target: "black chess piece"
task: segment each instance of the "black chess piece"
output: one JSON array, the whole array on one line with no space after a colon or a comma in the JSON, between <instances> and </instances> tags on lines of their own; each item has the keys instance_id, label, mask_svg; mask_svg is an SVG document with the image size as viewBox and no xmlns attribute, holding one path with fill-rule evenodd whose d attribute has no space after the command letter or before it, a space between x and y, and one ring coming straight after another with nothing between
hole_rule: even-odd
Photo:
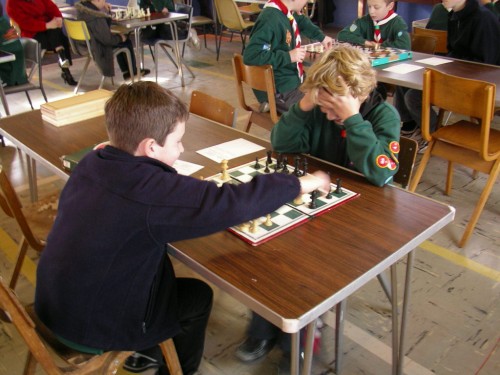
<instances>
[{"instance_id":1,"label":"black chess piece","mask_svg":"<svg viewBox=\"0 0 500 375\"><path fill-rule=\"evenodd\" d=\"M273 161L272 160L272 152L273 151L269 150L267 152L267 162L270 166L271 165Z\"/></svg>"},{"instance_id":2,"label":"black chess piece","mask_svg":"<svg viewBox=\"0 0 500 375\"><path fill-rule=\"evenodd\" d=\"M300 156L298 155L297 154L294 158L294 175L298 177L302 176L302 173L299 168L300 160Z\"/></svg>"},{"instance_id":3,"label":"black chess piece","mask_svg":"<svg viewBox=\"0 0 500 375\"><path fill-rule=\"evenodd\" d=\"M270 173L269 164L270 164L269 161L270 160L266 160L266 164L264 172L266 173Z\"/></svg>"},{"instance_id":4,"label":"black chess piece","mask_svg":"<svg viewBox=\"0 0 500 375\"><path fill-rule=\"evenodd\" d=\"M259 158L257 157L256 156L254 168L256 169L260 169L262 167L259 163Z\"/></svg>"},{"instance_id":5,"label":"black chess piece","mask_svg":"<svg viewBox=\"0 0 500 375\"><path fill-rule=\"evenodd\" d=\"M287 174L289 173L288 166L288 159L285 157L283 160L283 164L282 173Z\"/></svg>"},{"instance_id":6,"label":"black chess piece","mask_svg":"<svg viewBox=\"0 0 500 375\"><path fill-rule=\"evenodd\" d=\"M333 197L333 191L331 183L329 189L328 193L325 198L328 199L332 199ZM330 173L331 172L327 172L329 179L330 180L331 180Z\"/></svg>"},{"instance_id":7,"label":"black chess piece","mask_svg":"<svg viewBox=\"0 0 500 375\"><path fill-rule=\"evenodd\" d=\"M341 194L343 193L341 185L341 180L342 179L338 178L336 180L336 187L335 194Z\"/></svg>"},{"instance_id":8,"label":"black chess piece","mask_svg":"<svg viewBox=\"0 0 500 375\"><path fill-rule=\"evenodd\" d=\"M282 169L283 167L283 155L280 153L278 153L277 162L277 169Z\"/></svg>"},{"instance_id":9,"label":"black chess piece","mask_svg":"<svg viewBox=\"0 0 500 375\"><path fill-rule=\"evenodd\" d=\"M313 209L317 208L316 201L319 195L319 192L316 190L310 193L310 195L311 200L309 206L310 209Z\"/></svg>"},{"instance_id":10,"label":"black chess piece","mask_svg":"<svg viewBox=\"0 0 500 375\"><path fill-rule=\"evenodd\" d=\"M308 162L306 158L304 158L303 161L303 174L304 176L307 175L308 171Z\"/></svg>"}]
</instances>

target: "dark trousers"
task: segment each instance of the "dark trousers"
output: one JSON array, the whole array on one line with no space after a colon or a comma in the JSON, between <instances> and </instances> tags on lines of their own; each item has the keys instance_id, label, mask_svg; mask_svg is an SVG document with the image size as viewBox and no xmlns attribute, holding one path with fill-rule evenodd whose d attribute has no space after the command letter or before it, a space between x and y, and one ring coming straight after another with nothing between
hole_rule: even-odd
<instances>
[{"instance_id":1,"label":"dark trousers","mask_svg":"<svg viewBox=\"0 0 500 375\"><path fill-rule=\"evenodd\" d=\"M132 42L129 38L125 41L119 43L113 47L116 48L126 48L129 50L131 57L131 63L133 70L133 75L137 74L137 70L136 59L134 50ZM129 69L126 56L125 53L121 53L117 55L117 61L119 66L122 73L129 72Z\"/></svg>"},{"instance_id":2,"label":"dark trousers","mask_svg":"<svg viewBox=\"0 0 500 375\"><path fill-rule=\"evenodd\" d=\"M198 279L184 278L177 278L178 298L178 317L181 327L181 332L173 338L178 356L182 368L183 374L188 375L194 374L200 365L204 349L205 333L210 313L212 307L213 293L212 289L204 282ZM156 359L163 363L160 347L156 346L155 347L138 352Z\"/></svg>"},{"instance_id":3,"label":"dark trousers","mask_svg":"<svg viewBox=\"0 0 500 375\"><path fill-rule=\"evenodd\" d=\"M63 32L61 28L54 29L48 29L44 31L39 32L35 34L34 39L40 43L42 49L49 51L55 51L57 48L62 46L64 49L64 54L66 58L72 65L71 53L70 48L69 41L67 37Z\"/></svg>"},{"instance_id":4,"label":"dark trousers","mask_svg":"<svg viewBox=\"0 0 500 375\"><path fill-rule=\"evenodd\" d=\"M291 335L284 333L277 327L263 318L259 314L252 313L250 324L247 331L247 336L257 339L278 340L280 348L285 352L288 353L291 351Z\"/></svg>"}]
</instances>

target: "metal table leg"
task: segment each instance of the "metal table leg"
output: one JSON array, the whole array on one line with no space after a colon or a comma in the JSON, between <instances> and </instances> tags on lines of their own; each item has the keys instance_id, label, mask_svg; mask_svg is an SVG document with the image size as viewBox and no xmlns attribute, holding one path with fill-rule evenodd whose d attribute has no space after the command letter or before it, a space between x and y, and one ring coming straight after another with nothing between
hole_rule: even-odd
<instances>
[{"instance_id":1,"label":"metal table leg","mask_svg":"<svg viewBox=\"0 0 500 375\"><path fill-rule=\"evenodd\" d=\"M397 302L398 301L397 294L397 264L393 264L391 267L391 291L392 301L391 299L392 307L392 374L396 375L397 373L399 358L399 336L398 332L399 324Z\"/></svg>"}]
</instances>

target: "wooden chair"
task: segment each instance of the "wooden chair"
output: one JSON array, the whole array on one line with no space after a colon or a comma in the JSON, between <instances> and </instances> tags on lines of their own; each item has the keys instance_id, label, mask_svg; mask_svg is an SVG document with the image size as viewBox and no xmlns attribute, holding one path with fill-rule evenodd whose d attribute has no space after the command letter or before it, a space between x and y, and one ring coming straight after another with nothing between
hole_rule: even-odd
<instances>
[{"instance_id":1,"label":"wooden chair","mask_svg":"<svg viewBox=\"0 0 500 375\"><path fill-rule=\"evenodd\" d=\"M189 111L199 116L221 123L230 127L234 127L235 121L235 108L225 101L220 99L196 90L193 90L191 96Z\"/></svg>"},{"instance_id":2,"label":"wooden chair","mask_svg":"<svg viewBox=\"0 0 500 375\"><path fill-rule=\"evenodd\" d=\"M225 28L232 33L235 32L239 33L242 41L242 53L244 49L247 35L247 31L254 26L254 21L247 21L243 19L238 7L234 0L214 0L215 7L217 12L218 20L221 27L219 31L219 39L217 44L216 42L217 56L217 62L219 58L222 39L222 29Z\"/></svg>"},{"instance_id":3,"label":"wooden chair","mask_svg":"<svg viewBox=\"0 0 500 375\"><path fill-rule=\"evenodd\" d=\"M241 55L235 54L233 58L233 67L235 75L236 87L240 106L251 113L245 132L249 132L252 122L270 131L274 125L279 119L276 107L275 94L276 90L275 88L273 70L271 65L257 66L251 66L243 64L243 59ZM268 114L260 112L258 103L254 104L247 104L245 96L243 83L255 90L263 91L267 93L270 110Z\"/></svg>"},{"instance_id":4,"label":"wooden chair","mask_svg":"<svg viewBox=\"0 0 500 375\"><path fill-rule=\"evenodd\" d=\"M427 35L415 34L411 34L411 50L417 52L432 54L434 54L436 50L436 46L437 40L435 37Z\"/></svg>"},{"instance_id":5,"label":"wooden chair","mask_svg":"<svg viewBox=\"0 0 500 375\"><path fill-rule=\"evenodd\" d=\"M45 239L52 225L56 215L56 209L54 208L57 204L56 197L52 196L47 200L43 200L28 208L31 213L30 217L39 230L34 233L24 214L21 203L3 168L0 165L0 206L7 215L15 219L22 233L22 237L19 241L19 249L12 276L9 285L10 288L14 289L16 285L28 248L32 248L39 253L42 252L45 246ZM39 210L41 206L45 206L45 210Z\"/></svg>"},{"instance_id":6,"label":"wooden chair","mask_svg":"<svg viewBox=\"0 0 500 375\"><path fill-rule=\"evenodd\" d=\"M401 136L399 141L400 147L400 151L398 157L399 165L398 172L394 175L393 180L397 184L401 185L402 188L406 189L409 184L411 177L418 150L418 143L413 139Z\"/></svg>"},{"instance_id":7,"label":"wooden chair","mask_svg":"<svg viewBox=\"0 0 500 375\"><path fill-rule=\"evenodd\" d=\"M74 374L75 375L96 374L115 375L121 364L134 352L130 351L112 351L99 355L87 354L73 350L60 343L50 331L37 318L32 307L24 308L12 290L0 279L0 318L14 325L24 340L29 349L25 366L24 375L34 375L38 363L48 375ZM171 375L183 375L172 338L160 344L161 349L167 363Z\"/></svg>"},{"instance_id":8,"label":"wooden chair","mask_svg":"<svg viewBox=\"0 0 500 375\"><path fill-rule=\"evenodd\" d=\"M448 161L448 167L445 194L450 195L451 189L454 163L458 163L489 175L488 179L459 244L460 247L464 247L472 233L500 171L500 131L490 128L494 111L496 86L491 83L463 78L450 75L431 69L425 69L423 80L423 100L421 129L423 138L430 143L424 154L410 186L410 191L415 191L429 160L431 156L438 156ZM464 120L442 127L443 111L449 111L467 116L473 119L478 119L479 123ZM431 106L439 107L438 128L434 133L430 133L430 115Z\"/></svg>"},{"instance_id":9,"label":"wooden chair","mask_svg":"<svg viewBox=\"0 0 500 375\"><path fill-rule=\"evenodd\" d=\"M436 40L435 54L448 54L447 43L447 31L441 30L428 29L420 27L413 27L413 35L422 35L434 37Z\"/></svg>"},{"instance_id":10,"label":"wooden chair","mask_svg":"<svg viewBox=\"0 0 500 375\"><path fill-rule=\"evenodd\" d=\"M27 69L27 83L11 86L4 87L0 83L0 95L6 114L10 115L9 107L7 102L6 95L23 92L25 93L32 109L34 109L29 93L29 91L36 90L40 90L46 103L47 101L47 96L43 87L42 72L42 67L41 63L42 57L42 51L39 42L34 39L24 37L19 39L23 46L26 69ZM36 73L38 75L37 80L32 79Z\"/></svg>"},{"instance_id":11,"label":"wooden chair","mask_svg":"<svg viewBox=\"0 0 500 375\"><path fill-rule=\"evenodd\" d=\"M74 90L75 95L77 93L82 83L91 60L95 62L90 44L91 37L86 24L85 21L77 20L73 20L65 18L63 20L65 28L73 54L83 55L82 54L78 47L78 44L82 44L86 46L86 54L87 58L79 80ZM134 83L133 67L130 52L127 48L115 48L113 51L113 55L114 59L119 53L125 53L127 60L129 71L131 74L131 79ZM97 64L95 64L101 76L101 80L98 88L101 89L104 83L105 78L106 78ZM113 77L110 77L113 85Z\"/></svg>"}]
</instances>

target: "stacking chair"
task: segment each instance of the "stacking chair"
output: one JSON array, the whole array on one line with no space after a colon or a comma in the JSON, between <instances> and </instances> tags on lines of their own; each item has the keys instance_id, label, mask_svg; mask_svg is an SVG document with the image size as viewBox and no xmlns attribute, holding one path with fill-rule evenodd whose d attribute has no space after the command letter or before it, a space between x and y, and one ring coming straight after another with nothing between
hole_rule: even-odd
<instances>
[{"instance_id":1,"label":"stacking chair","mask_svg":"<svg viewBox=\"0 0 500 375\"><path fill-rule=\"evenodd\" d=\"M121 365L133 351L112 351L99 355L87 354L73 350L60 343L50 331L37 317L32 306L24 308L10 287L8 287L0 276L0 319L13 324L20 334L28 347L28 353L24 371L24 375L34 375L38 363L48 375L77 375L96 374L111 375L116 373ZM161 349L167 363L171 375L183 375L172 338L160 344Z\"/></svg>"},{"instance_id":2,"label":"stacking chair","mask_svg":"<svg viewBox=\"0 0 500 375\"><path fill-rule=\"evenodd\" d=\"M239 10L243 17L249 19L261 13L262 9L261 9L259 4L257 3L251 3L248 5L239 6Z\"/></svg>"},{"instance_id":3,"label":"stacking chair","mask_svg":"<svg viewBox=\"0 0 500 375\"><path fill-rule=\"evenodd\" d=\"M41 62L42 56L40 43L34 39L22 37L20 40L23 45L28 82L24 84L4 87L0 84L0 93L3 106L7 115L10 115L10 113L6 97L7 94L19 93L20 92L25 92L32 109L34 108L29 93L32 90L40 90L46 103L47 101L47 97L43 86L42 75L42 67ZM38 75L38 81L33 80L36 72Z\"/></svg>"},{"instance_id":4,"label":"stacking chair","mask_svg":"<svg viewBox=\"0 0 500 375\"><path fill-rule=\"evenodd\" d=\"M424 154L410 186L410 191L415 191L429 160L431 156L438 156L448 161L448 167L445 194L449 195L451 190L454 162L489 175L488 179L459 243L459 247L464 247L472 233L497 178L500 170L500 131L490 127L494 111L496 86L491 83L463 78L446 74L432 69L425 69L423 80L423 100L421 129L423 138L430 143ZM462 120L446 126L442 126L443 111L449 111L469 117L477 121ZM435 132L430 133L430 112L432 106L439 108L438 127Z\"/></svg>"},{"instance_id":5,"label":"stacking chair","mask_svg":"<svg viewBox=\"0 0 500 375\"><path fill-rule=\"evenodd\" d=\"M411 36L411 50L417 52L432 54L434 54L436 50L436 46L437 40L435 37L429 35L413 34Z\"/></svg>"},{"instance_id":6,"label":"stacking chair","mask_svg":"<svg viewBox=\"0 0 500 375\"><path fill-rule=\"evenodd\" d=\"M247 111L251 112L245 131L249 133L252 123L254 123L270 131L274 125L279 119L276 107L275 94L276 90L275 87L273 70L271 65L255 66L251 66L243 64L243 59L241 55L235 54L233 58L233 67L235 75L236 87L238 95L238 99L241 107ZM263 91L267 93L269 106L270 110L269 113L262 113L259 108L259 104L247 104L243 82L247 86L255 90Z\"/></svg>"},{"instance_id":7,"label":"stacking chair","mask_svg":"<svg viewBox=\"0 0 500 375\"><path fill-rule=\"evenodd\" d=\"M448 53L447 44L447 31L441 30L428 29L420 27L413 27L413 35L422 35L434 37L436 40L435 54L439 54L444 55Z\"/></svg>"},{"instance_id":8,"label":"stacking chair","mask_svg":"<svg viewBox=\"0 0 500 375\"><path fill-rule=\"evenodd\" d=\"M197 16L193 15L191 19L191 26L195 28L200 27L204 28L203 29L204 41L205 48L207 48L207 37L206 39L207 32L207 28L209 25L213 25L214 29L216 27L215 16L216 15L212 14L212 18L205 16L199 15ZM192 1L193 0L184 0L185 4L192 6L193 6ZM183 56L184 54L184 48L183 50Z\"/></svg>"},{"instance_id":9,"label":"stacking chair","mask_svg":"<svg viewBox=\"0 0 500 375\"><path fill-rule=\"evenodd\" d=\"M222 39L222 34L223 28L225 28L232 33L236 32L240 34L242 45L242 54L246 43L247 33L254 25L254 21L247 21L243 19L239 9L234 0L214 0L215 7L217 12L218 19L220 26L218 43L216 43L217 55L217 62L219 58Z\"/></svg>"},{"instance_id":10,"label":"stacking chair","mask_svg":"<svg viewBox=\"0 0 500 375\"><path fill-rule=\"evenodd\" d=\"M26 212L31 213L30 218L30 222L36 225L38 230L34 233L23 211L21 203L3 168L0 165L0 206L7 215L15 219L22 233L22 237L19 241L19 248L16 261L9 285L10 288L14 289L17 283L22 266L25 259L28 248L33 248L36 252L41 253L45 246L45 239L52 225L56 215L56 197L51 197L46 200L41 201L31 207L25 207ZM38 209L43 206L47 206L45 210Z\"/></svg>"},{"instance_id":11,"label":"stacking chair","mask_svg":"<svg viewBox=\"0 0 500 375\"><path fill-rule=\"evenodd\" d=\"M86 24L85 21L68 19L64 18L64 25L70 44L73 53L80 55L84 54L80 50L78 46L84 44L87 50L85 53L87 56L84 67L77 85L74 90L74 94L77 93L83 81L91 60L95 62L90 44L91 37ZM113 51L113 59L120 53L125 53L128 62L129 72L133 72L132 62L130 52L127 48L115 48ZM95 65L101 75L101 79L99 89L101 89L104 83L106 77L101 71L98 65L96 63ZM131 73L131 79L134 83L134 75ZM110 77L113 85L114 86L113 77Z\"/></svg>"},{"instance_id":12,"label":"stacking chair","mask_svg":"<svg viewBox=\"0 0 500 375\"><path fill-rule=\"evenodd\" d=\"M180 73L183 87L184 87L184 81L183 66L187 69L192 77L195 78L194 73L184 61L182 57L186 43L189 39L189 31L192 25L192 17L193 7L190 5L175 3L175 12L180 13L188 14L187 28L188 32L186 38L177 39L177 43L182 43L183 47L182 55L177 56L178 50L178 45L175 45L176 41L172 40L160 39L142 40L142 43L149 46L155 65L155 81L158 81L159 48L161 48ZM177 26L174 24L170 24L173 32L177 32L173 29ZM172 57L171 51L174 55Z\"/></svg>"},{"instance_id":13,"label":"stacking chair","mask_svg":"<svg viewBox=\"0 0 500 375\"><path fill-rule=\"evenodd\" d=\"M213 121L232 127L234 127L235 121L235 108L225 101L223 100L197 90L193 90L192 92L189 110L190 112Z\"/></svg>"}]
</instances>

